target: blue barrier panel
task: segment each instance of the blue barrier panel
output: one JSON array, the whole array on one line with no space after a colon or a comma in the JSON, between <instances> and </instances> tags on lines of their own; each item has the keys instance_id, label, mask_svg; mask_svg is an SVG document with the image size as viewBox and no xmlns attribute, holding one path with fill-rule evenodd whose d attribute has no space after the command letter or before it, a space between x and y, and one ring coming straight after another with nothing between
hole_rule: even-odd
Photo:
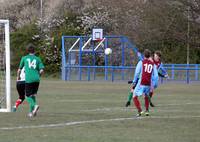
<instances>
[{"instance_id":1,"label":"blue barrier panel","mask_svg":"<svg viewBox=\"0 0 200 142\"><path fill-rule=\"evenodd\" d=\"M94 80L115 81L132 80L134 75L135 66L138 60L141 56L138 55L138 50L134 43L130 42L128 38L124 36L104 36L105 39L102 44L102 47L97 49L95 47L100 43L90 40L92 36L62 36L62 72L61 77L62 75L62 80L68 80L66 81L75 80L83 80L90 81ZM180 81L188 83L192 81L200 81L199 75L200 73L200 68L199 64L164 64L165 69L168 70L169 78L161 78L159 82L164 83L170 81ZM104 49L109 47L113 50L113 54L106 56L104 53ZM98 58L104 62L99 65L95 64Z\"/></svg>"},{"instance_id":2,"label":"blue barrier panel","mask_svg":"<svg viewBox=\"0 0 200 142\"><path fill-rule=\"evenodd\" d=\"M66 77L69 80L88 80L86 81L97 80L114 81L127 80L131 80L133 79L135 67L131 66L127 67L129 66L67 66L66 69L68 72L72 72L67 74L70 76ZM200 72L200 68L197 69L196 67L176 67L176 65L170 67L166 67L167 70L173 70L173 73L170 73L169 74L169 78L161 78L160 81L162 83L170 81L180 81L184 82L189 83L192 81L200 81L200 80L196 80L196 77L191 78L193 77L190 76L195 76L197 70L199 72ZM80 68L82 72L81 74L82 76L80 77L78 72ZM121 73L124 72L125 74L124 78L122 80ZM93 79L90 78L91 74L93 75ZM105 74L105 70L107 70L107 74ZM175 75L173 76L172 74L173 74ZM104 76L107 75L107 77ZM193 71L194 71L196 72L192 72Z\"/></svg>"},{"instance_id":3,"label":"blue barrier panel","mask_svg":"<svg viewBox=\"0 0 200 142\"><path fill-rule=\"evenodd\" d=\"M198 80L198 64L196 64L195 67L196 68L195 73L195 80Z\"/></svg>"}]
</instances>

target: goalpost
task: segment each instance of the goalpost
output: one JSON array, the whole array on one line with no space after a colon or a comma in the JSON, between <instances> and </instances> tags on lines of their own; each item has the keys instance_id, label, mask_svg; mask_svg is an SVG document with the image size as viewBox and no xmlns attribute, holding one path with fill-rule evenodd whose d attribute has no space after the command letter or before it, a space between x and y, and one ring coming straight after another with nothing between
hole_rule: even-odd
<instances>
[{"instance_id":1,"label":"goalpost","mask_svg":"<svg viewBox=\"0 0 200 142\"><path fill-rule=\"evenodd\" d=\"M10 40L9 25L9 21L7 20L1 20L0 18L0 112L11 112L11 90L10 68Z\"/></svg>"}]
</instances>

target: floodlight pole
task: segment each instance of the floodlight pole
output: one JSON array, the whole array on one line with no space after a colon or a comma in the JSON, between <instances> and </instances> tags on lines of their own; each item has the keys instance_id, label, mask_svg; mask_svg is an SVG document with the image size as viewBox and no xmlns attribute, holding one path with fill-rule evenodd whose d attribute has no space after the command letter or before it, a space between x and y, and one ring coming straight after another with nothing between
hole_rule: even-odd
<instances>
[{"instance_id":1,"label":"floodlight pole","mask_svg":"<svg viewBox=\"0 0 200 142\"><path fill-rule=\"evenodd\" d=\"M190 28L189 15L189 11L190 9L188 4L187 14L188 13L187 17L188 15L187 20L187 64L191 63L189 61L189 53L190 51L189 50L190 46L189 41L190 43Z\"/></svg>"},{"instance_id":2,"label":"floodlight pole","mask_svg":"<svg viewBox=\"0 0 200 142\"><path fill-rule=\"evenodd\" d=\"M190 44L190 24L189 20L190 16L189 18L190 14L189 16L190 9L189 4L189 0L188 1L187 14L188 14L187 17L187 70L186 75L187 73L186 77L187 75L186 80L186 81L188 85L190 81L189 68L189 62L190 64L189 58L189 54L190 50L189 52L190 45L189 42Z\"/></svg>"},{"instance_id":3,"label":"floodlight pole","mask_svg":"<svg viewBox=\"0 0 200 142\"><path fill-rule=\"evenodd\" d=\"M42 20L43 14L43 0L40 0L40 16Z\"/></svg>"},{"instance_id":4,"label":"floodlight pole","mask_svg":"<svg viewBox=\"0 0 200 142\"><path fill-rule=\"evenodd\" d=\"M43 0L40 0L40 13L41 27L41 33L43 29Z\"/></svg>"}]
</instances>

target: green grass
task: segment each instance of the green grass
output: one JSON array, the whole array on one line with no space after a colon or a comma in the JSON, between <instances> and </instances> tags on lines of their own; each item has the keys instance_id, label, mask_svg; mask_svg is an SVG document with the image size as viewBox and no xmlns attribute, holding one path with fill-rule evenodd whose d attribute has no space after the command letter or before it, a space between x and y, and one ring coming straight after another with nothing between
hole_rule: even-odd
<instances>
[{"instance_id":1,"label":"green grass","mask_svg":"<svg viewBox=\"0 0 200 142\"><path fill-rule=\"evenodd\" d=\"M157 107L151 109L151 117L142 117L142 119L130 119L118 121L108 121L109 119L124 118L133 118L137 111L132 107L128 109L124 108L128 93L128 85L125 83L93 82L65 82L54 79L55 80L49 80L43 79L40 85L40 89L38 93L38 102L41 107L38 116L31 120L27 118L28 104L23 104L17 113L0 113L0 141L5 142L86 142L200 142L200 133L200 94L199 96L200 89L199 84L192 84L188 85L184 84L165 84L160 86L157 90L153 100ZM103 119L106 121L100 122L88 123L66 126L39 128L27 128L7 130L2 130L2 128L7 128L25 126L38 126L52 124L62 124L70 122L97 120L101 120ZM13 102L17 97L13 82L12 94Z\"/></svg>"}]
</instances>

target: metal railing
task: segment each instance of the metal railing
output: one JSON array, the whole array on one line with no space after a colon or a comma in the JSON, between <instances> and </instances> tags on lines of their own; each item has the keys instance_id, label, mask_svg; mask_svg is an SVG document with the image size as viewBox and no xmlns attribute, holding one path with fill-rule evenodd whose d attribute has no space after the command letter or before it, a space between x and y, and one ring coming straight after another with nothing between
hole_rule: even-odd
<instances>
[{"instance_id":1,"label":"metal railing","mask_svg":"<svg viewBox=\"0 0 200 142\"><path fill-rule=\"evenodd\" d=\"M64 79L68 81L73 80L77 80L81 81L83 80L87 81L98 80L111 81L115 81L132 80L134 75L135 67L133 66L87 66L71 65L67 65L65 68L66 74ZM161 83L171 81L180 81L188 83L195 81L200 81L200 64L189 64L191 65L183 64L165 64L164 66L169 74L169 78L164 78L161 79Z\"/></svg>"}]
</instances>

